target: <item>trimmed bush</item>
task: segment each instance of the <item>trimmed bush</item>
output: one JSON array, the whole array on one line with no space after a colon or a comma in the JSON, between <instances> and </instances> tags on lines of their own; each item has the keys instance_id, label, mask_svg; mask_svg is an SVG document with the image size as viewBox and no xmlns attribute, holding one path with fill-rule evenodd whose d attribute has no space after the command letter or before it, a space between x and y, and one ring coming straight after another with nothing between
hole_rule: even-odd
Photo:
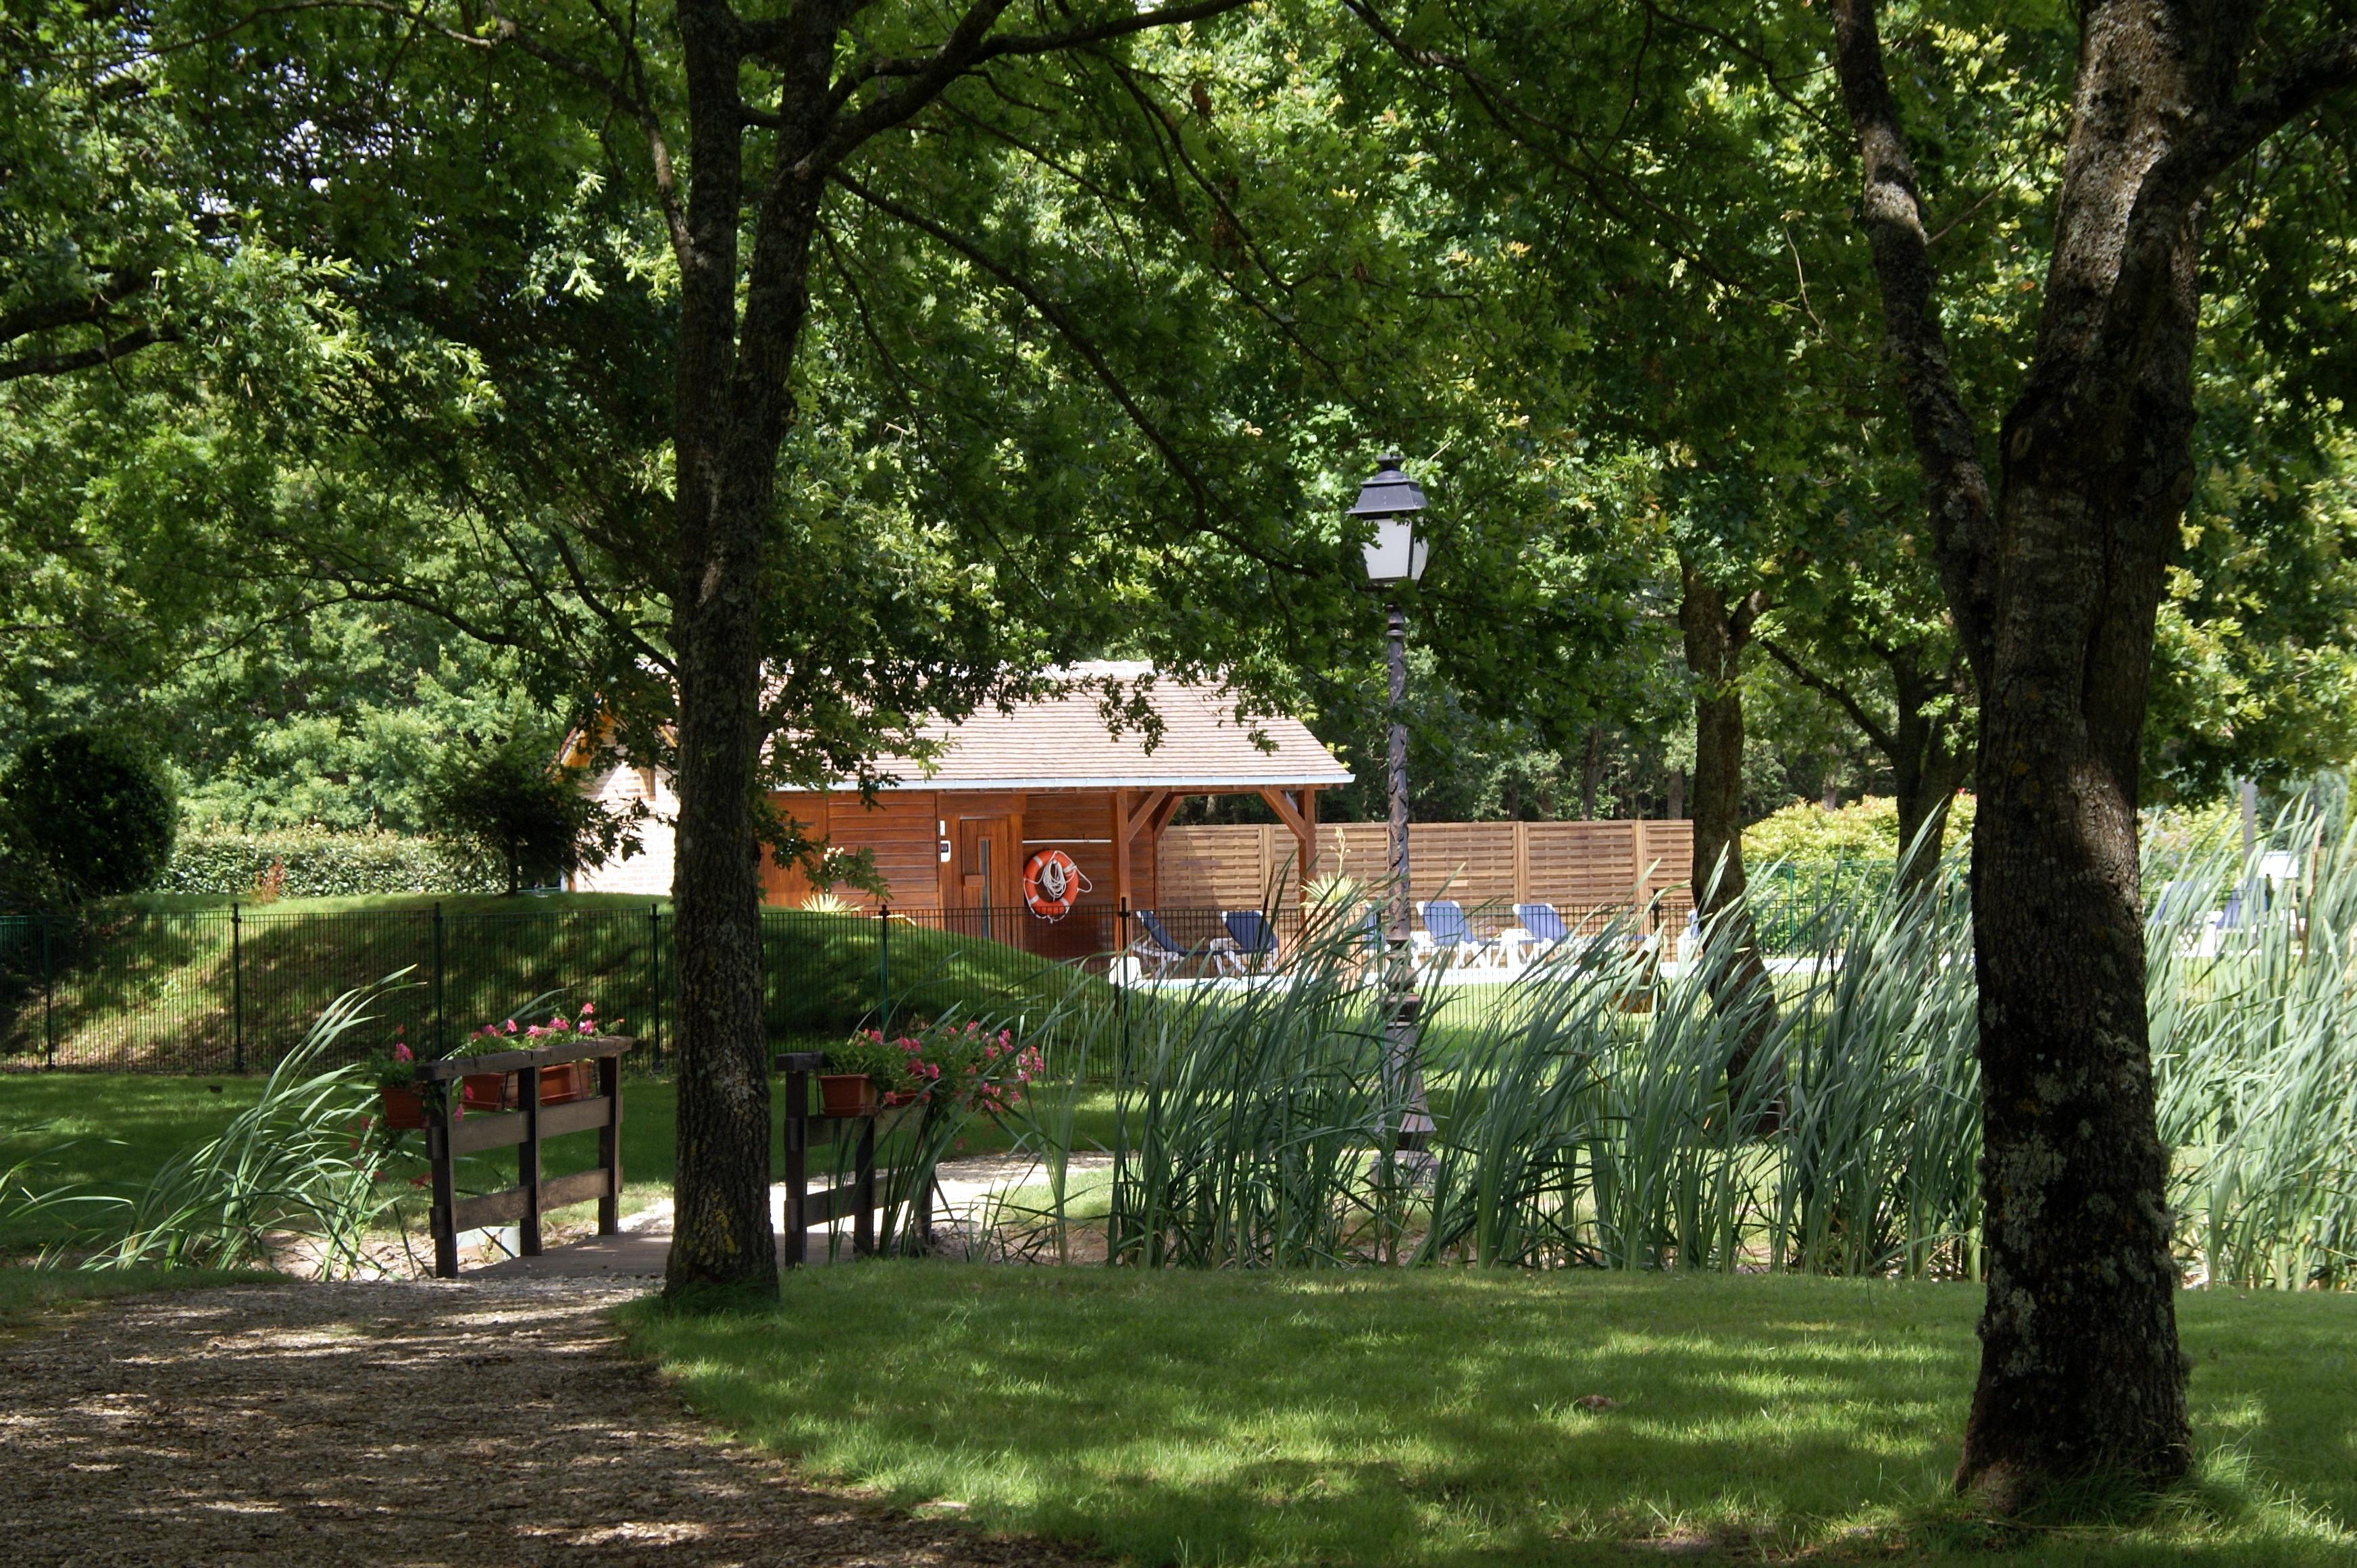
<instances>
[{"instance_id":1,"label":"trimmed bush","mask_svg":"<svg viewBox=\"0 0 2357 1568\"><path fill-rule=\"evenodd\" d=\"M1747 867L1755 870L1780 859L1808 866L1834 863L1895 862L1900 848L1897 804L1892 798L1869 796L1829 812L1810 802L1794 802L1743 830L1743 853ZM1966 792L1953 800L1944 828L1943 845L1949 851L1961 851L1969 842L1976 801Z\"/></svg>"},{"instance_id":2,"label":"trimmed bush","mask_svg":"<svg viewBox=\"0 0 2357 1568\"><path fill-rule=\"evenodd\" d=\"M160 891L238 897L361 897L384 894L499 892L506 886L498 870L433 841L385 833L341 833L306 829L258 834L196 832L183 836L158 886Z\"/></svg>"},{"instance_id":3,"label":"trimmed bush","mask_svg":"<svg viewBox=\"0 0 2357 1568\"><path fill-rule=\"evenodd\" d=\"M5 803L8 835L18 851L37 860L73 897L103 897L138 891L149 886L170 863L178 821L177 793L169 775L152 757L114 737L75 730L36 741L16 755L0 783L0 803Z\"/></svg>"}]
</instances>

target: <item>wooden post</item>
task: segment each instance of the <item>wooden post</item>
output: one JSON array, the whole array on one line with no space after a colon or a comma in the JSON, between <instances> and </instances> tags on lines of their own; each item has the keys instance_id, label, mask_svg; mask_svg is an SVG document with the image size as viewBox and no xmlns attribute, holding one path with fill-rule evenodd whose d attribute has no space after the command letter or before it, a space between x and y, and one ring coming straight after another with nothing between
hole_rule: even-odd
<instances>
[{"instance_id":1,"label":"wooden post","mask_svg":"<svg viewBox=\"0 0 2357 1568\"><path fill-rule=\"evenodd\" d=\"M522 1193L524 1210L519 1221L519 1254L536 1257L542 1251L542 1212L540 1126L540 1073L538 1068L528 1066L518 1070L520 1107L524 1118L524 1136L518 1148L519 1186Z\"/></svg>"},{"instance_id":2,"label":"wooden post","mask_svg":"<svg viewBox=\"0 0 2357 1568\"><path fill-rule=\"evenodd\" d=\"M623 1183L620 1137L622 1112L619 1057L600 1058L597 1066L598 1092L608 1100L607 1120L599 1133L599 1162L607 1179L598 1204L597 1233L603 1235L619 1234L619 1199Z\"/></svg>"},{"instance_id":3,"label":"wooden post","mask_svg":"<svg viewBox=\"0 0 2357 1568\"><path fill-rule=\"evenodd\" d=\"M463 1090L459 1080L452 1078L440 1083L440 1105L430 1113L426 1131L432 1189L429 1226L433 1237L436 1277L455 1280L458 1275L455 1219L455 1197L451 1139L457 1112Z\"/></svg>"},{"instance_id":4,"label":"wooden post","mask_svg":"<svg viewBox=\"0 0 2357 1568\"><path fill-rule=\"evenodd\" d=\"M1514 903L1519 905L1537 902L1531 890L1529 866L1529 823L1518 821L1513 823L1513 866Z\"/></svg>"},{"instance_id":5,"label":"wooden post","mask_svg":"<svg viewBox=\"0 0 2357 1568\"><path fill-rule=\"evenodd\" d=\"M1130 791L1123 789L1112 791L1110 796L1111 832L1114 885L1114 891L1116 901L1125 903L1131 897L1132 884Z\"/></svg>"},{"instance_id":6,"label":"wooden post","mask_svg":"<svg viewBox=\"0 0 2357 1568\"><path fill-rule=\"evenodd\" d=\"M877 1139L876 1120L871 1116L863 1119L855 1161L856 1173L854 1251L856 1255L871 1255L877 1251L875 1151Z\"/></svg>"},{"instance_id":7,"label":"wooden post","mask_svg":"<svg viewBox=\"0 0 2357 1568\"><path fill-rule=\"evenodd\" d=\"M792 1268L807 1263L809 1107L810 1073L822 1060L817 1053L792 1053L777 1058L777 1065L784 1069L784 1113L782 1130L785 1206L784 1265Z\"/></svg>"}]
</instances>

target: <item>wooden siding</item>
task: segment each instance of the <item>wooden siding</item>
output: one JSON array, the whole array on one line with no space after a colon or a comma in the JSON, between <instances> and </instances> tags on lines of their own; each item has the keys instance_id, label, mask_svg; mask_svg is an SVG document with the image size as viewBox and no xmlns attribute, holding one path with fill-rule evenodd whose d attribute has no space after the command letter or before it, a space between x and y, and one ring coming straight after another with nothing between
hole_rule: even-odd
<instances>
[{"instance_id":1,"label":"wooden siding","mask_svg":"<svg viewBox=\"0 0 2357 1568\"><path fill-rule=\"evenodd\" d=\"M1665 911L1690 908L1691 823L1684 821L1421 823L1410 827L1411 885L1416 899L1448 897L1469 907L1545 901L1563 910L1625 908L1661 895ZM1297 897L1289 866L1297 847L1291 833L1281 827L1218 825L1171 828L1160 843L1158 901L1172 908L1236 908L1257 906L1274 886L1287 906ZM1320 874L1336 872L1372 886L1387 875L1388 835L1383 823L1327 823L1318 827Z\"/></svg>"}]
</instances>

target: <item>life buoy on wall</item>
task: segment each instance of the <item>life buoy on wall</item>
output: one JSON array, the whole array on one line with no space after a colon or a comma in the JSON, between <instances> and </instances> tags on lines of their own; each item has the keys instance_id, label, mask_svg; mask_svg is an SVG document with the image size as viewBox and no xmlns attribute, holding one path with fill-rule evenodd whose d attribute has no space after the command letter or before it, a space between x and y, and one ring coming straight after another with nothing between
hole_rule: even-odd
<instances>
[{"instance_id":1,"label":"life buoy on wall","mask_svg":"<svg viewBox=\"0 0 2357 1568\"><path fill-rule=\"evenodd\" d=\"M1060 849L1049 849L1034 854L1026 864L1023 879L1025 904L1035 917L1051 922L1062 918L1081 894L1092 886L1068 854Z\"/></svg>"}]
</instances>

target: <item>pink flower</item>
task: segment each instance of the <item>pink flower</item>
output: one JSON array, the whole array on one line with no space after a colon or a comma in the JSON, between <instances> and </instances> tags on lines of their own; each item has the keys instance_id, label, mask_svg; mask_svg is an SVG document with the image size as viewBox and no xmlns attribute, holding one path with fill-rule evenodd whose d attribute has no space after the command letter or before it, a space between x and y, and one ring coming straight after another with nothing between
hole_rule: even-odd
<instances>
[{"instance_id":1,"label":"pink flower","mask_svg":"<svg viewBox=\"0 0 2357 1568\"><path fill-rule=\"evenodd\" d=\"M518 1026L516 1022L513 1018L510 1018L505 1021L504 1028L507 1034L511 1036L517 1032Z\"/></svg>"},{"instance_id":2,"label":"pink flower","mask_svg":"<svg viewBox=\"0 0 2357 1568\"><path fill-rule=\"evenodd\" d=\"M533 1026L526 1028L524 1032L527 1037L536 1038L542 1036L544 1032L543 1028L537 1026Z\"/></svg>"},{"instance_id":3,"label":"pink flower","mask_svg":"<svg viewBox=\"0 0 2357 1568\"><path fill-rule=\"evenodd\" d=\"M581 1018L587 1019L593 1015L595 1011L594 1004L585 1002L580 1010Z\"/></svg>"},{"instance_id":4,"label":"pink flower","mask_svg":"<svg viewBox=\"0 0 2357 1568\"><path fill-rule=\"evenodd\" d=\"M414 1052L406 1044L396 1041L392 1053L394 1060L400 1062L409 1062L414 1059Z\"/></svg>"},{"instance_id":5,"label":"pink flower","mask_svg":"<svg viewBox=\"0 0 2357 1568\"><path fill-rule=\"evenodd\" d=\"M583 1034L594 1034L596 1026L592 1020L587 1015L587 1008L584 1015L577 1026L578 1031Z\"/></svg>"}]
</instances>

